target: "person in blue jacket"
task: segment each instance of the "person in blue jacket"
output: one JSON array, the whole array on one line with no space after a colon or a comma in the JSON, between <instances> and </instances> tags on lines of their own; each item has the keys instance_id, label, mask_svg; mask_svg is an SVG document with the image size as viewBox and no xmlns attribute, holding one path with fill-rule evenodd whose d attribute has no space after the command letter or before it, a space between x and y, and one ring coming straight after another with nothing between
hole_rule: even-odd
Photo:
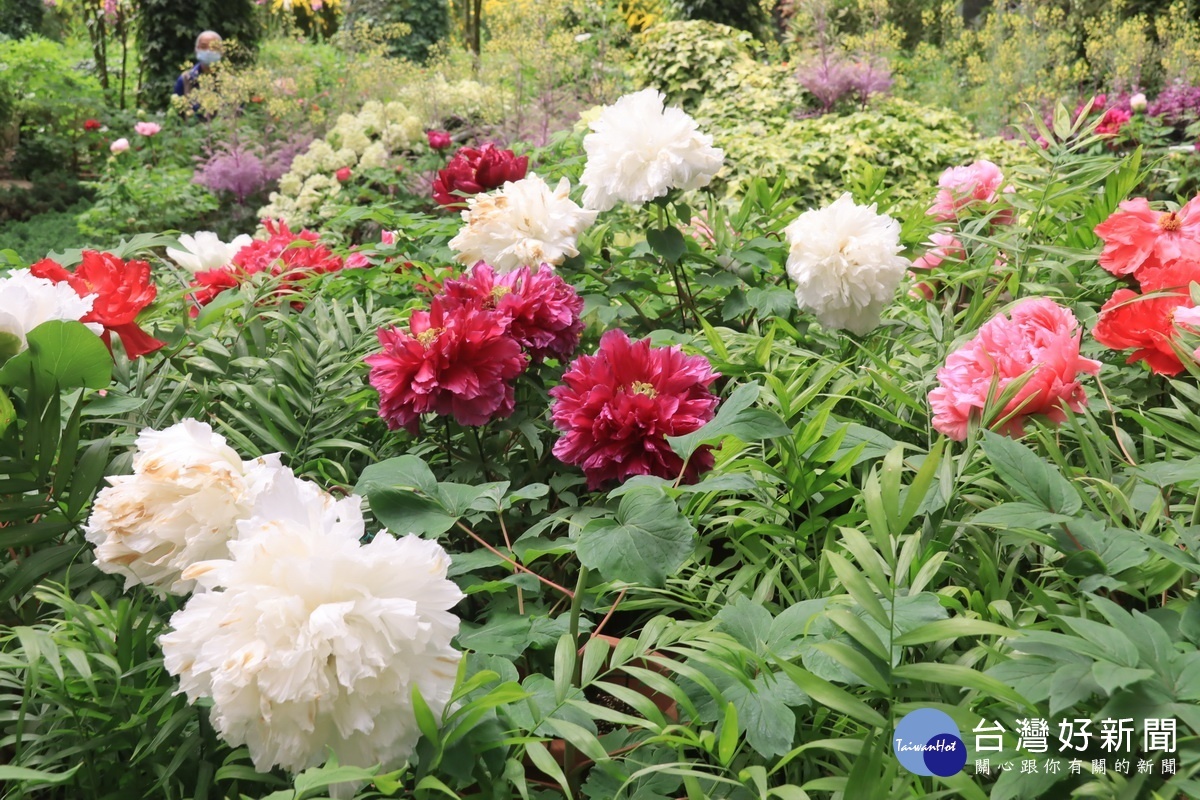
<instances>
[{"instance_id":1,"label":"person in blue jacket","mask_svg":"<svg viewBox=\"0 0 1200 800\"><path fill-rule=\"evenodd\" d=\"M197 37L195 47L196 64L181 74L175 82L173 93L177 96L185 96L197 86L200 75L209 72L215 64L221 60L222 54L222 37L214 31L206 30Z\"/></svg>"}]
</instances>

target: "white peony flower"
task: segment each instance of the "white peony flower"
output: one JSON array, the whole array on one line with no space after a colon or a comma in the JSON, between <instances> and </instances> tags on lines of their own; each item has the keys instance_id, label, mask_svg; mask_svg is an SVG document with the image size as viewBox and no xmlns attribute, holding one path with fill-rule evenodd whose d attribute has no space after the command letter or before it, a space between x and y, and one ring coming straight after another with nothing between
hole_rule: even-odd
<instances>
[{"instance_id":1,"label":"white peony flower","mask_svg":"<svg viewBox=\"0 0 1200 800\"><path fill-rule=\"evenodd\" d=\"M450 646L460 621L449 611L464 595L446 576L450 558L438 544L412 535L397 539L383 531L363 546L364 525L359 496L335 501L310 482L287 478L278 480L258 499L252 517L239 523L240 537L229 544L230 558L193 565L185 574L210 591L195 594L171 619L172 631L160 638L167 670L177 676L190 701L211 696L213 726L231 746L247 745L255 767L264 772L277 765L295 772L325 762L331 749L342 765L395 767L411 753L420 735L410 700L414 685L438 718L450 699L461 654Z\"/></svg>"},{"instance_id":2,"label":"white peony flower","mask_svg":"<svg viewBox=\"0 0 1200 800\"><path fill-rule=\"evenodd\" d=\"M256 496L280 474L290 474L273 455L246 462L208 425L189 418L162 431L145 430L138 436L132 475L109 477L110 486L100 491L85 529L86 539L95 546L97 566L106 573L125 575L127 588L139 582L159 592L181 595L192 591L195 582L181 574L195 562L228 556L227 543L237 535L237 521L250 513Z\"/></svg>"},{"instance_id":3,"label":"white peony flower","mask_svg":"<svg viewBox=\"0 0 1200 800\"><path fill-rule=\"evenodd\" d=\"M890 301L911 263L900 255L900 225L890 217L877 213L876 206L857 206L849 194L843 194L838 200L823 209L806 211L784 229L791 249L787 260L787 273L796 284L796 296L800 307L813 312L823 326L848 330L861 336L879 325L882 310Z\"/></svg>"},{"instance_id":4,"label":"white peony flower","mask_svg":"<svg viewBox=\"0 0 1200 800\"><path fill-rule=\"evenodd\" d=\"M657 89L646 89L623 97L604 109L589 126L593 132L583 138L587 161L580 183L586 187L583 199L584 207L603 211L612 208L619 201L640 204L664 195L672 189L691 190L706 186L721 168L724 161L723 150L712 147L712 137L700 132L694 119L677 107L664 107L664 97Z\"/></svg>"},{"instance_id":5,"label":"white peony flower","mask_svg":"<svg viewBox=\"0 0 1200 800\"><path fill-rule=\"evenodd\" d=\"M469 266L481 261L487 262L499 273L509 272L523 266L536 267L543 263L555 265L578 253L576 242L578 235L593 223L598 212L583 209L571 200L569 181L564 177L553 191L538 175L531 174L520 181L505 183L501 189L469 198L462 216L465 224L448 246L460 253L455 259Z\"/></svg>"},{"instance_id":6,"label":"white peony flower","mask_svg":"<svg viewBox=\"0 0 1200 800\"><path fill-rule=\"evenodd\" d=\"M29 269L12 271L7 277L0 277L0 334L10 334L18 339L17 353L27 348L27 334L42 323L53 320L77 321L89 313L97 295L90 294L81 298L68 283L56 283L50 280L33 276ZM87 327L99 335L104 330L101 325L91 323ZM0 351L7 349L0 342Z\"/></svg>"},{"instance_id":7,"label":"white peony flower","mask_svg":"<svg viewBox=\"0 0 1200 800\"><path fill-rule=\"evenodd\" d=\"M194 273L214 270L228 265L239 250L252 242L251 236L244 234L239 235L228 243L222 242L216 233L208 231L199 231L192 235L182 235L177 238L184 249L167 248L167 255L180 266Z\"/></svg>"}]
</instances>

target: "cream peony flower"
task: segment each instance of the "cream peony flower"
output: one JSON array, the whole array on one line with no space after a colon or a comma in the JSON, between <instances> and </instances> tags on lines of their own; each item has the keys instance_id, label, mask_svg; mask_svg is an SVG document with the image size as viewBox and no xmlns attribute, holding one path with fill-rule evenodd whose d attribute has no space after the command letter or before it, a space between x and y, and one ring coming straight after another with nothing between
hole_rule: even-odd
<instances>
[{"instance_id":1,"label":"cream peony flower","mask_svg":"<svg viewBox=\"0 0 1200 800\"><path fill-rule=\"evenodd\" d=\"M172 631L160 638L167 670L178 677L190 701L211 696L213 726L231 746L247 745L256 769L265 772L277 765L295 772L325 762L330 748L342 765L395 767L411 753L420 735L410 700L414 685L439 718L450 699L461 654L450 646L460 621L449 611L464 595L446 576L450 558L437 543L411 535L399 540L383 531L365 545L361 498L354 496L335 501L310 482L289 478L278 480L258 499L252 517L239 523L240 537L229 544L230 558L193 565L184 574L206 587L171 618Z\"/></svg>"},{"instance_id":2,"label":"cream peony flower","mask_svg":"<svg viewBox=\"0 0 1200 800\"><path fill-rule=\"evenodd\" d=\"M694 119L677 107L664 107L664 96L656 89L646 89L623 97L604 109L590 125L592 132L583 139L588 159L580 181L586 188L583 198L585 208L608 210L621 201L640 204L664 195L672 189L691 190L706 186L721 168L724 161L723 150L712 147L712 136L700 133Z\"/></svg>"},{"instance_id":3,"label":"cream peony flower","mask_svg":"<svg viewBox=\"0 0 1200 800\"><path fill-rule=\"evenodd\" d=\"M59 283L33 276L28 269L12 271L7 277L0 277L0 333L15 336L18 341L16 352L22 352L27 346L27 336L30 331L42 323L53 320L78 321L90 312L96 295L92 293L82 298L66 283ZM103 327L92 322L88 328L99 335L103 331ZM0 340L0 354L7 353L9 348Z\"/></svg>"},{"instance_id":4,"label":"cream peony flower","mask_svg":"<svg viewBox=\"0 0 1200 800\"><path fill-rule=\"evenodd\" d=\"M576 242L578 235L594 222L598 212L586 210L571 201L569 181L564 177L553 191L538 175L530 174L522 180L505 183L502 188L491 193L477 195L467 200L468 208L461 213L465 224L448 246L460 253L455 259L468 266L484 260L500 274L526 266L535 268L542 263L555 265L578 253Z\"/></svg>"},{"instance_id":5,"label":"cream peony flower","mask_svg":"<svg viewBox=\"0 0 1200 800\"><path fill-rule=\"evenodd\" d=\"M253 241L249 235L241 234L228 243L222 242L216 233L208 231L199 231L192 235L182 235L177 238L184 249L167 248L167 255L180 266L194 273L218 269L229 264L238 251Z\"/></svg>"},{"instance_id":6,"label":"cream peony flower","mask_svg":"<svg viewBox=\"0 0 1200 800\"><path fill-rule=\"evenodd\" d=\"M189 418L162 431L145 430L138 436L132 475L109 477L110 486L100 491L85 529L86 539L95 546L97 566L106 573L125 575L127 588L140 582L157 591L180 595L193 591L194 581L181 574L197 561L226 557L228 541L237 535L236 522L250 513L255 497L281 474L289 474L274 455L246 462L208 425Z\"/></svg>"},{"instance_id":7,"label":"cream peony flower","mask_svg":"<svg viewBox=\"0 0 1200 800\"><path fill-rule=\"evenodd\" d=\"M861 336L879 325L882 308L892 300L897 287L910 265L910 261L900 255L900 225L888 216L877 213L875 205L857 206L849 194L844 194L824 209L806 211L784 229L791 249L787 260L787 273L796 284L796 296L800 307L813 312L824 327L847 329Z\"/></svg>"}]
</instances>

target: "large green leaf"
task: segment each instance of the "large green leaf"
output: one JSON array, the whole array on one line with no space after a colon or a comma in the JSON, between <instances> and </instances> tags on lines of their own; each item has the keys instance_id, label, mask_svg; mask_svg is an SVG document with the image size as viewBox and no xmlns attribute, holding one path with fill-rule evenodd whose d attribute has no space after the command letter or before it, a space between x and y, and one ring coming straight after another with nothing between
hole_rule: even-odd
<instances>
[{"instance_id":1,"label":"large green leaf","mask_svg":"<svg viewBox=\"0 0 1200 800\"><path fill-rule=\"evenodd\" d=\"M1034 504L1052 513L1072 515L1079 511L1082 504L1079 496L1071 484L1050 464L1026 447L1008 437L983 430L982 446L998 477L1021 499Z\"/></svg>"},{"instance_id":2,"label":"large green leaf","mask_svg":"<svg viewBox=\"0 0 1200 800\"><path fill-rule=\"evenodd\" d=\"M692 553L695 545L696 531L688 520L683 517L675 503L661 490L648 488L623 495L614 518L592 519L578 534L577 554L584 565L599 572L605 580L661 586L666 576L678 569Z\"/></svg>"},{"instance_id":3,"label":"large green leaf","mask_svg":"<svg viewBox=\"0 0 1200 800\"><path fill-rule=\"evenodd\" d=\"M718 412L712 420L692 433L676 437L668 437L668 441L677 454L686 460L702 443L718 441L728 434L747 442L792 435L792 430L774 413L766 410L749 408L757 398L761 388L756 382L739 386L722 404Z\"/></svg>"},{"instance_id":4,"label":"large green leaf","mask_svg":"<svg viewBox=\"0 0 1200 800\"><path fill-rule=\"evenodd\" d=\"M28 349L8 360L0 371L0 384L29 387L31 375L48 386L56 384L63 389L82 388L103 389L111 383L112 359L102 340L80 322L55 320L43 323L30 331L27 337Z\"/></svg>"}]
</instances>

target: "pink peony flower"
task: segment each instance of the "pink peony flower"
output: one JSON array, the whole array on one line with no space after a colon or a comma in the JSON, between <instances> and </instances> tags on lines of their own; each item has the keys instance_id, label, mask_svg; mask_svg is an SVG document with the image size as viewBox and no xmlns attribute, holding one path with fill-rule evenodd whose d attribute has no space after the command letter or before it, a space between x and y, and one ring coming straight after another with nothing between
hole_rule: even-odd
<instances>
[{"instance_id":1,"label":"pink peony flower","mask_svg":"<svg viewBox=\"0 0 1200 800\"><path fill-rule=\"evenodd\" d=\"M533 363L540 363L547 357L563 360L575 353L584 326L580 316L584 303L574 288L568 284L548 265L541 265L535 273L525 267L497 276L489 264L479 262L464 279L446 281L441 300L447 310L464 306L495 311L508 321L508 333L527 350Z\"/></svg>"},{"instance_id":2,"label":"pink peony flower","mask_svg":"<svg viewBox=\"0 0 1200 800\"><path fill-rule=\"evenodd\" d=\"M392 429L403 427L415 435L419 431L420 415L428 413L454 417L461 425L482 425L494 419L510 416L514 408L514 390L510 382L525 370L526 360L519 343L507 334L508 320L495 312L464 305L448 311L436 297L429 311L413 311L408 333L396 328L378 330L377 335L384 351L365 358L371 369L369 379L380 395L380 415Z\"/></svg>"},{"instance_id":3,"label":"pink peony flower","mask_svg":"<svg viewBox=\"0 0 1200 800\"><path fill-rule=\"evenodd\" d=\"M135 130L138 134L149 137L156 135L161 131L161 127L159 124L152 122L144 121L142 122L138 122L135 126Z\"/></svg>"},{"instance_id":4,"label":"pink peony flower","mask_svg":"<svg viewBox=\"0 0 1200 800\"><path fill-rule=\"evenodd\" d=\"M349 180L352 175L352 171L350 167L344 167L339 169L335 173L335 177L338 182L344 182Z\"/></svg>"},{"instance_id":5,"label":"pink peony flower","mask_svg":"<svg viewBox=\"0 0 1200 800\"><path fill-rule=\"evenodd\" d=\"M122 137L113 141L110 145L110 151L114 154L119 154L129 149L130 143L127 138Z\"/></svg>"},{"instance_id":6,"label":"pink peony flower","mask_svg":"<svg viewBox=\"0 0 1200 800\"><path fill-rule=\"evenodd\" d=\"M997 165L987 160L979 160L969 165L950 168L942 173L939 180L939 190L935 203L927 212L941 221L955 220L962 211L976 203L993 204L999 199L1000 186L1003 181L1003 174ZM994 220L997 224L1008 224L1012 222L1012 210L1008 209L997 214ZM1012 191L1010 186L1004 192Z\"/></svg>"},{"instance_id":7,"label":"pink peony flower","mask_svg":"<svg viewBox=\"0 0 1200 800\"><path fill-rule=\"evenodd\" d=\"M1103 117L1096 129L1096 133L1102 135L1115 135L1119 133L1121 128L1133 117L1130 111L1117 108L1110 108L1105 112Z\"/></svg>"},{"instance_id":8,"label":"pink peony flower","mask_svg":"<svg viewBox=\"0 0 1200 800\"><path fill-rule=\"evenodd\" d=\"M672 480L682 473L684 481L693 482L715 463L710 447L700 448L686 464L669 446L666 437L692 433L713 418L719 401L709 388L718 376L704 357L685 355L679 347L651 347L648 339L632 343L623 331L613 329L602 337L597 354L577 358L563 377L563 384L551 389L553 423L564 432L553 448L554 455L565 463L581 466L592 490L610 481L623 481L633 475L651 475Z\"/></svg>"},{"instance_id":9,"label":"pink peony flower","mask_svg":"<svg viewBox=\"0 0 1200 800\"><path fill-rule=\"evenodd\" d=\"M936 232L931 234L928 244L930 247L923 256L913 261L912 266L913 270L926 270L931 271L939 267L945 259L949 259L960 263L966 259L966 252L961 242L952 234ZM913 296L922 297L928 300L932 300L936 294L937 282L927 282L923 281L916 284ZM916 273L910 272L910 277L917 278Z\"/></svg>"},{"instance_id":10,"label":"pink peony flower","mask_svg":"<svg viewBox=\"0 0 1200 800\"><path fill-rule=\"evenodd\" d=\"M1011 318L999 313L982 326L975 337L949 356L945 365L937 373L939 384L929 395L935 429L956 440L965 440L970 420L980 418L995 383L995 396L999 397L1013 381L1030 376L997 417L1002 432L1012 435L1023 434L1025 421L1032 414L1043 414L1056 423L1065 420L1064 407L1077 411L1083 408L1087 398L1078 378L1079 373L1098 374L1100 362L1082 357L1079 352L1081 335L1077 320L1071 311L1046 298L1030 298L1012 308Z\"/></svg>"},{"instance_id":11,"label":"pink peony flower","mask_svg":"<svg viewBox=\"0 0 1200 800\"><path fill-rule=\"evenodd\" d=\"M450 134L444 131L439 131L429 130L427 134L428 143L431 148L439 151L447 148L452 144L452 140Z\"/></svg>"},{"instance_id":12,"label":"pink peony flower","mask_svg":"<svg viewBox=\"0 0 1200 800\"><path fill-rule=\"evenodd\" d=\"M381 244L394 246L397 241L397 231L383 230L381 233Z\"/></svg>"},{"instance_id":13,"label":"pink peony flower","mask_svg":"<svg viewBox=\"0 0 1200 800\"><path fill-rule=\"evenodd\" d=\"M1103 241L1104 247L1098 259L1102 267L1117 276L1133 275L1138 278L1142 270L1163 266L1179 258L1200 260L1200 195L1191 200L1176 212L1161 212L1153 210L1146 198L1137 198L1121 202L1117 211L1093 230Z\"/></svg>"}]
</instances>

